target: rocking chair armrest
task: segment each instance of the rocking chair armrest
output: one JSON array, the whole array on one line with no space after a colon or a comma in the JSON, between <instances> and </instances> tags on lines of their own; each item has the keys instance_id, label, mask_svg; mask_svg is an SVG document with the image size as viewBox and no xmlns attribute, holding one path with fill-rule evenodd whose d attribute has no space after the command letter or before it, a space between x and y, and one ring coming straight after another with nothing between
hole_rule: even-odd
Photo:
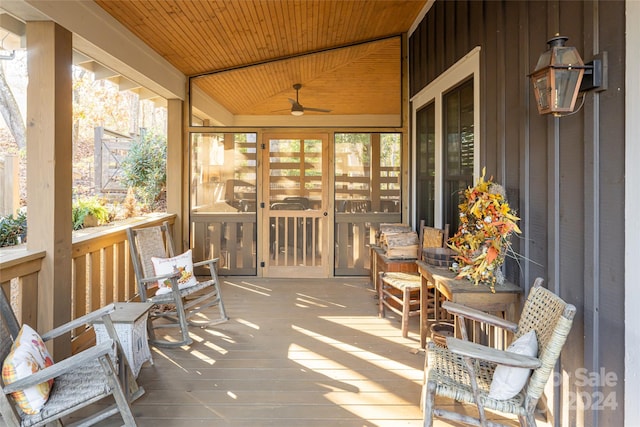
<instances>
[{"instance_id":1,"label":"rocking chair armrest","mask_svg":"<svg viewBox=\"0 0 640 427\"><path fill-rule=\"evenodd\" d=\"M541 361L537 358L501 350L452 337L447 337L447 347L451 352L465 357L469 357L502 365L531 369L535 369L541 366Z\"/></svg>"},{"instance_id":2,"label":"rocking chair armrest","mask_svg":"<svg viewBox=\"0 0 640 427\"><path fill-rule=\"evenodd\" d=\"M166 279L179 278L181 274L180 272L176 270L170 273L162 274L164 275L152 276L139 279L141 283L151 283Z\"/></svg>"},{"instance_id":3,"label":"rocking chair armrest","mask_svg":"<svg viewBox=\"0 0 640 427\"><path fill-rule=\"evenodd\" d=\"M209 264L216 264L219 262L219 258L212 258L212 259L201 261L193 263L193 268L203 266Z\"/></svg>"},{"instance_id":4,"label":"rocking chair armrest","mask_svg":"<svg viewBox=\"0 0 640 427\"><path fill-rule=\"evenodd\" d=\"M28 376L3 387L3 392L7 394L25 389L42 383L55 378L74 369L78 366L97 359L102 356L110 353L113 346L113 340L109 339L93 347L87 349Z\"/></svg>"},{"instance_id":5,"label":"rocking chair armrest","mask_svg":"<svg viewBox=\"0 0 640 427\"><path fill-rule=\"evenodd\" d=\"M112 302L111 304L73 320L54 329L53 329L42 335L43 341L47 341L57 337L77 328L87 324L91 324L96 321L108 315L116 309Z\"/></svg>"},{"instance_id":6,"label":"rocking chair armrest","mask_svg":"<svg viewBox=\"0 0 640 427\"><path fill-rule=\"evenodd\" d=\"M464 316L467 319L489 324L498 327L502 328L514 333L517 331L518 324L499 317L467 306L449 301L442 302L442 308L446 309L451 314Z\"/></svg>"}]
</instances>

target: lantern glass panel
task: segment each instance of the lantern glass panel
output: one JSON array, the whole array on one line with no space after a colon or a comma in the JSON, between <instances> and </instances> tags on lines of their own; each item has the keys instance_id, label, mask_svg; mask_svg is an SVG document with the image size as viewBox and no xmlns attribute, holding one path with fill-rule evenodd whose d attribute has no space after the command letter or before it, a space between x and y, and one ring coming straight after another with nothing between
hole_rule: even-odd
<instances>
[{"instance_id":1,"label":"lantern glass panel","mask_svg":"<svg viewBox=\"0 0 640 427\"><path fill-rule=\"evenodd\" d=\"M555 90L552 94L552 107L554 111L571 111L573 108L577 93L576 87L581 83L582 77L584 70L580 69L557 69L553 70L555 78Z\"/></svg>"},{"instance_id":2,"label":"lantern glass panel","mask_svg":"<svg viewBox=\"0 0 640 427\"><path fill-rule=\"evenodd\" d=\"M535 92L537 102L539 111L542 112L549 109L549 105L550 89L548 82L548 77L547 72L543 74L534 76L533 81Z\"/></svg>"},{"instance_id":3,"label":"lantern glass panel","mask_svg":"<svg viewBox=\"0 0 640 427\"><path fill-rule=\"evenodd\" d=\"M576 49L573 47L564 47L560 48L555 48L555 56L554 65L567 65L580 66L584 65L582 60Z\"/></svg>"},{"instance_id":4,"label":"lantern glass panel","mask_svg":"<svg viewBox=\"0 0 640 427\"><path fill-rule=\"evenodd\" d=\"M536 66L535 71L538 71L549 66L551 62L551 56L552 50L548 50L543 53L540 56Z\"/></svg>"}]
</instances>

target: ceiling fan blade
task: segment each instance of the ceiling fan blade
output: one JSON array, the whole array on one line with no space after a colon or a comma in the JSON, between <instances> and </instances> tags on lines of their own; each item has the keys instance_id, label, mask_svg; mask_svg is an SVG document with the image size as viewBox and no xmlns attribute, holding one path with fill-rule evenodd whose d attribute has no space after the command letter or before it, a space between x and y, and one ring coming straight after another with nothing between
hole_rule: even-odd
<instances>
[{"instance_id":1,"label":"ceiling fan blade","mask_svg":"<svg viewBox=\"0 0 640 427\"><path fill-rule=\"evenodd\" d=\"M291 98L288 98L289 102L293 105L291 106L296 106L296 105L300 107L301 109L302 107L299 103L299 102Z\"/></svg>"},{"instance_id":2,"label":"ceiling fan blade","mask_svg":"<svg viewBox=\"0 0 640 427\"><path fill-rule=\"evenodd\" d=\"M328 113L332 111L333 110L324 109L309 107L303 107L304 111L308 111L321 112Z\"/></svg>"}]
</instances>

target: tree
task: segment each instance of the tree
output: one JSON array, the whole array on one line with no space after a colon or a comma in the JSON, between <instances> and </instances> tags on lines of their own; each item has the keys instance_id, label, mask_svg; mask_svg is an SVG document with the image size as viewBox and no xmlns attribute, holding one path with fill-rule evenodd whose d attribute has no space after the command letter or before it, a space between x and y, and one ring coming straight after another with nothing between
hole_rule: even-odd
<instances>
[{"instance_id":1,"label":"tree","mask_svg":"<svg viewBox=\"0 0 640 427\"><path fill-rule=\"evenodd\" d=\"M6 80L4 72L4 68L0 66L0 112L14 139L19 148L22 149L26 147L26 134L25 125L19 108L12 91Z\"/></svg>"},{"instance_id":2,"label":"tree","mask_svg":"<svg viewBox=\"0 0 640 427\"><path fill-rule=\"evenodd\" d=\"M121 165L123 173L124 181L128 186L133 188L138 199L148 206L152 208L160 199L166 183L166 163L167 145L165 136L156 134L152 132L145 132L141 137L140 141L133 143L126 157L123 161Z\"/></svg>"}]
</instances>

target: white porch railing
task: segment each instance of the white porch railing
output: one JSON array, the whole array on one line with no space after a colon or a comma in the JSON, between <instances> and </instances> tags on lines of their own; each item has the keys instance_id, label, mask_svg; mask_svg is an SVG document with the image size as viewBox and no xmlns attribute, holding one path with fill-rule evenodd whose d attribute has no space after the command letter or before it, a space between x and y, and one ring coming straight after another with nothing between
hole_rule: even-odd
<instances>
[{"instance_id":1,"label":"white porch railing","mask_svg":"<svg viewBox=\"0 0 640 427\"><path fill-rule=\"evenodd\" d=\"M135 298L137 294L136 284L127 241L126 230L129 226L156 225L168 220L172 225L175 220L175 215L167 214L159 214L146 219L135 221L129 221L125 224L104 228L89 229L74 233L72 249L72 296L71 319L77 318L112 302L127 301ZM12 304L20 323L27 323L33 326L37 325L38 278L42 262L46 255L44 251L28 251L25 245L0 249L0 285L11 298ZM74 342L73 350L83 346L84 340L80 338L80 331L73 335Z\"/></svg>"}]
</instances>

